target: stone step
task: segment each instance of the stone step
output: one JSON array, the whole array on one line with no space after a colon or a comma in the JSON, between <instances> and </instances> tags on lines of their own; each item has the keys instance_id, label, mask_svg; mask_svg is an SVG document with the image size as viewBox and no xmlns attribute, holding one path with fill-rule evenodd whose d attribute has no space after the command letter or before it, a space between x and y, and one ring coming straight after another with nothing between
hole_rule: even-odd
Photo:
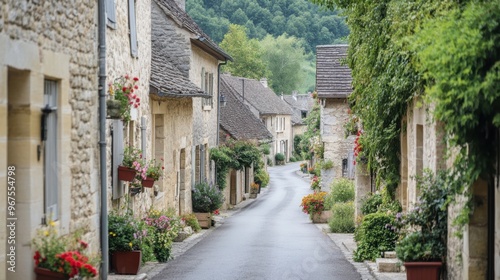
<instances>
[{"instance_id":1,"label":"stone step","mask_svg":"<svg viewBox=\"0 0 500 280\"><path fill-rule=\"evenodd\" d=\"M379 272L400 272L400 266L401 264L399 260L394 258L377 258L376 260L376 264Z\"/></svg>"},{"instance_id":2,"label":"stone step","mask_svg":"<svg viewBox=\"0 0 500 280\"><path fill-rule=\"evenodd\" d=\"M384 252L384 258L397 258L396 253L395 251L388 251Z\"/></svg>"}]
</instances>

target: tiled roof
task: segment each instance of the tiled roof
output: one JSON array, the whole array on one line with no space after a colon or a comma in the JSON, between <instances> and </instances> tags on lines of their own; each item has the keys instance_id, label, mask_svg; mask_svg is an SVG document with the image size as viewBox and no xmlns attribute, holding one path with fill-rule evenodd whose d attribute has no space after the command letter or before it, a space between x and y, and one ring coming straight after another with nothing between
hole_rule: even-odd
<instances>
[{"instance_id":1,"label":"tiled roof","mask_svg":"<svg viewBox=\"0 0 500 280\"><path fill-rule=\"evenodd\" d=\"M209 52L220 60L232 60L231 56L225 52L206 34L203 31L196 23L183 9L178 6L174 0L154 0L160 6L167 16L168 16L178 24L179 26L188 30L196 36L196 38L192 38L193 43L199 45L199 46L204 45L209 49Z\"/></svg>"},{"instance_id":2,"label":"tiled roof","mask_svg":"<svg viewBox=\"0 0 500 280\"><path fill-rule=\"evenodd\" d=\"M221 81L225 82L229 90L235 93L243 100L243 99L263 115L270 114L274 114L291 115L292 113L290 107L268 87L266 87L259 81L251 79L239 77L234 77L228 74L221 74Z\"/></svg>"},{"instance_id":3,"label":"tiled roof","mask_svg":"<svg viewBox=\"0 0 500 280\"><path fill-rule=\"evenodd\" d=\"M260 119L255 116L246 105L242 103L241 99L234 95L234 92L229 89L227 84L221 81L220 86L220 93L225 96L228 104L224 107L220 107L220 127L230 134L236 140L269 140L273 138L272 134L267 129Z\"/></svg>"},{"instance_id":4,"label":"tiled roof","mask_svg":"<svg viewBox=\"0 0 500 280\"><path fill-rule=\"evenodd\" d=\"M348 66L343 64L342 59L347 58L347 53L348 45L327 45L323 46L317 46L316 51L317 55L316 68L316 87L319 98L346 98L352 91L352 80L351 71Z\"/></svg>"},{"instance_id":5,"label":"tiled roof","mask_svg":"<svg viewBox=\"0 0 500 280\"><path fill-rule=\"evenodd\" d=\"M298 124L303 124L302 114L303 110L309 112L311 109L313 105L314 99L308 94L300 94L298 95L284 95L283 97L285 102L289 105L293 112L291 120L293 125Z\"/></svg>"}]
</instances>

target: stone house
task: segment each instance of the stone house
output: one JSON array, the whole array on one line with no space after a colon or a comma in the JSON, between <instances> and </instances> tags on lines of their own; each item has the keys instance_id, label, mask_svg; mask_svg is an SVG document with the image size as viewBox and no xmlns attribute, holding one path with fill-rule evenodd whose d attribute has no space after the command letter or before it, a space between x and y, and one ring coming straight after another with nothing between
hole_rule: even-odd
<instances>
[{"instance_id":1,"label":"stone house","mask_svg":"<svg viewBox=\"0 0 500 280\"><path fill-rule=\"evenodd\" d=\"M448 225L447 279L488 279L488 266L498 267L500 252L500 239L496 233L499 229L498 202L499 193L498 186L498 174L493 174L494 181L489 184L481 178L472 185L471 190L474 201L474 208L473 213L470 217L469 224L465 226L462 240L455 235L457 229L451 224L464 206L465 200L459 198L457 203L448 207ZM402 120L407 129L401 133L401 164L400 169L401 181L396 191L396 198L401 202L404 212L413 208L418 198L418 192L415 176L422 175L424 169L428 169L435 173L438 170L451 168L452 160L447 158L445 154L446 145L443 141L444 135L442 124L433 120L431 113L433 109L432 105L416 105L424 102L415 98L408 106L406 117ZM493 268L496 274L495 279L499 278L499 269ZM492 154L492 156L499 158L498 155Z\"/></svg>"},{"instance_id":2,"label":"stone house","mask_svg":"<svg viewBox=\"0 0 500 280\"><path fill-rule=\"evenodd\" d=\"M247 106L242 102L241 98L232 91L226 82L223 79L220 84L220 90L221 96L224 96L228 104L220 108L220 124L219 133L220 143L225 143L228 139L248 141L256 144L272 142L273 136L259 118L254 115ZM233 170L231 169L226 180L228 184L224 191L226 206L235 205L248 198L250 193L250 185L253 180L253 167L249 168L243 168L243 170Z\"/></svg>"},{"instance_id":3,"label":"stone house","mask_svg":"<svg viewBox=\"0 0 500 280\"><path fill-rule=\"evenodd\" d=\"M307 130L307 126L303 120L308 116L309 112L313 106L314 99L312 98L310 93L304 94L299 94L295 91L290 95L282 95L283 100L288 104L292 111L292 115L291 119L292 125L292 134L291 138L294 139L296 135L301 135ZM292 144L292 152L295 148Z\"/></svg>"},{"instance_id":4,"label":"stone house","mask_svg":"<svg viewBox=\"0 0 500 280\"><path fill-rule=\"evenodd\" d=\"M192 212L191 197L191 188L197 183L204 181L214 183L214 170L209 159L209 150L217 145L218 111L219 107L218 88L219 63L232 59L209 38L185 12L185 1L153 0L152 5L152 23L153 67L156 69L154 75L157 79L151 86L153 112L152 135L156 135L153 141L155 158L164 158L167 163L166 169L168 174L161 183L160 190L165 193L166 207L172 207L178 209L179 214ZM163 69L167 63L169 70Z\"/></svg>"},{"instance_id":5,"label":"stone house","mask_svg":"<svg viewBox=\"0 0 500 280\"><path fill-rule=\"evenodd\" d=\"M288 162L292 152L293 143L291 121L292 115L292 111L287 104L268 87L265 77L259 81L252 79L231 76L230 74L222 74L220 79L227 84L231 91L235 93L250 109L252 113L260 119L266 126L273 136L273 142L271 146L271 150L270 157L273 162L277 153L282 153L285 157L285 161Z\"/></svg>"},{"instance_id":6,"label":"stone house","mask_svg":"<svg viewBox=\"0 0 500 280\"><path fill-rule=\"evenodd\" d=\"M0 230L0 279L34 279L33 266L33 253L30 242L38 227L45 223L46 215L55 220L60 233L64 234L85 227L84 239L89 241L90 251L94 253L99 251L99 225L98 122L98 92L97 73L98 65L96 41L97 27L96 23L97 1L67 2L46 0L48 1L3 1L0 17L0 138L0 202L0 220L3 226ZM7 213L7 203L13 207Z\"/></svg>"},{"instance_id":7,"label":"stone house","mask_svg":"<svg viewBox=\"0 0 500 280\"><path fill-rule=\"evenodd\" d=\"M354 178L353 153L353 143L355 136L346 136L345 124L349 121L349 111L348 97L352 91L352 79L351 72L348 66L343 64L342 61L347 55L347 45L325 45L317 47L316 82L316 88L318 97L321 101L321 137L324 149L324 161L331 160L333 163L333 168L326 170L322 170L322 184L327 190L334 179L343 177Z\"/></svg>"}]
</instances>

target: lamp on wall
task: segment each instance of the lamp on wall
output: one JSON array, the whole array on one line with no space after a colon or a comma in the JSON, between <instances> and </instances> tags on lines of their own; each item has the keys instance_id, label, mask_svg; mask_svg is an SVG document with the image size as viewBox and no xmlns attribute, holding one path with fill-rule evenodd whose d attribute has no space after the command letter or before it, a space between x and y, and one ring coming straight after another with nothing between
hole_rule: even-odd
<instances>
[{"instance_id":1,"label":"lamp on wall","mask_svg":"<svg viewBox=\"0 0 500 280\"><path fill-rule=\"evenodd\" d=\"M226 106L227 102L227 101L224 95L222 94L221 93L219 100L221 106L224 107Z\"/></svg>"}]
</instances>

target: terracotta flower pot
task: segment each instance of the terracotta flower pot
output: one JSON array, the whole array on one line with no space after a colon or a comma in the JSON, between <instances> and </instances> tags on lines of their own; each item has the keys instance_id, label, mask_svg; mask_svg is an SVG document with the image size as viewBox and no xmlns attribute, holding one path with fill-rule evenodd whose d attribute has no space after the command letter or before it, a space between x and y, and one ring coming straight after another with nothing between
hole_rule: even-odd
<instances>
[{"instance_id":1,"label":"terracotta flower pot","mask_svg":"<svg viewBox=\"0 0 500 280\"><path fill-rule=\"evenodd\" d=\"M142 186L148 188L149 188L153 187L155 180L153 178L147 177L147 178L142 180Z\"/></svg>"},{"instance_id":2,"label":"terracotta flower pot","mask_svg":"<svg viewBox=\"0 0 500 280\"><path fill-rule=\"evenodd\" d=\"M68 280L69 278L69 276L59 272L54 272L49 270L45 268L35 267L34 271L36 276L36 280L56 280L60 279L63 280Z\"/></svg>"},{"instance_id":3,"label":"terracotta flower pot","mask_svg":"<svg viewBox=\"0 0 500 280\"><path fill-rule=\"evenodd\" d=\"M116 274L123 274L136 275L139 270L141 262L141 250L136 250L134 251L128 251L112 252L111 256L112 258L112 263Z\"/></svg>"},{"instance_id":4,"label":"terracotta flower pot","mask_svg":"<svg viewBox=\"0 0 500 280\"><path fill-rule=\"evenodd\" d=\"M403 262L406 269L407 280L417 280L421 279L432 280L440 280L440 269L443 263L439 262Z\"/></svg>"},{"instance_id":5,"label":"terracotta flower pot","mask_svg":"<svg viewBox=\"0 0 500 280\"><path fill-rule=\"evenodd\" d=\"M135 169L123 166L118 166L118 179L124 181L133 181L134 177L135 179L136 173L137 173Z\"/></svg>"}]
</instances>

